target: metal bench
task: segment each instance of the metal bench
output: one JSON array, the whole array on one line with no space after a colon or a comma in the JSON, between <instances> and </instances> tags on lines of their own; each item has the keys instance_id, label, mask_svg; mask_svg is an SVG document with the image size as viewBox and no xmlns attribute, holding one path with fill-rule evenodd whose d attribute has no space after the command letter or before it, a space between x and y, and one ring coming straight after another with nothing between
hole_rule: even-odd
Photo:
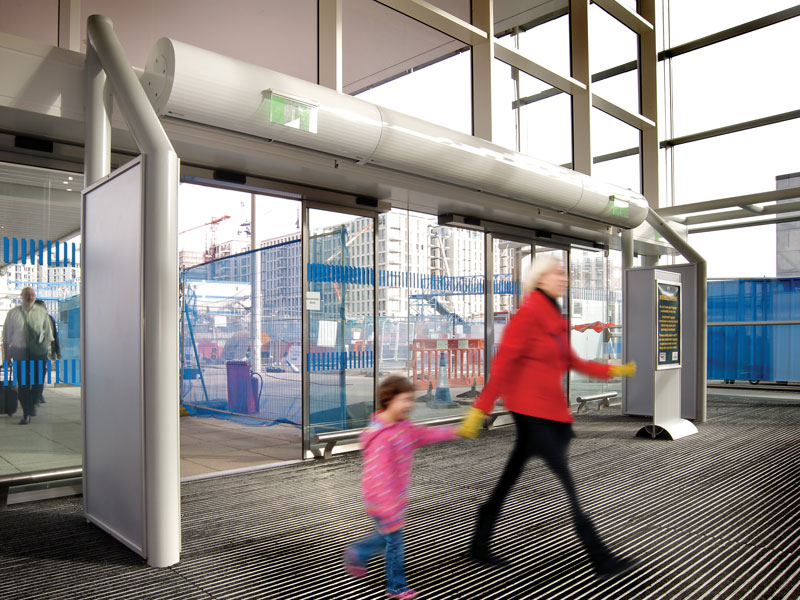
<instances>
[{"instance_id":1,"label":"metal bench","mask_svg":"<svg viewBox=\"0 0 800 600\"><path fill-rule=\"evenodd\" d=\"M598 408L610 407L609 400L618 396L618 392L609 392L584 396L579 396L575 399L579 404L575 414L580 414L583 409L585 409L588 402L599 401Z\"/></svg>"},{"instance_id":2,"label":"metal bench","mask_svg":"<svg viewBox=\"0 0 800 600\"><path fill-rule=\"evenodd\" d=\"M68 468L51 469L14 474L0 475L0 510L6 509L7 505L9 488L15 486L69 479L82 477L82 467L66 467Z\"/></svg>"},{"instance_id":3,"label":"metal bench","mask_svg":"<svg viewBox=\"0 0 800 600\"><path fill-rule=\"evenodd\" d=\"M329 459L336 444L341 441L356 441L364 428L321 433L314 435L314 443L325 443L325 448L321 451L318 449L313 450L313 454L317 458ZM458 423L463 419L463 415L457 416L445 417L419 422L416 424L427 426L433 426ZM489 422L488 427L491 429L498 417L510 414L507 410L498 410L492 412L488 417Z\"/></svg>"}]
</instances>

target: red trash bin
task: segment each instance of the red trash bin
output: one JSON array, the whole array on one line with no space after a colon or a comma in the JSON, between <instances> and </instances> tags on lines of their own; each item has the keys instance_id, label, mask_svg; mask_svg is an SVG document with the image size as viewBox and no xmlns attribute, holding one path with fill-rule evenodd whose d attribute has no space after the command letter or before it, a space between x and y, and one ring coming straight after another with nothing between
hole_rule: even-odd
<instances>
[{"instance_id":1,"label":"red trash bin","mask_svg":"<svg viewBox=\"0 0 800 600\"><path fill-rule=\"evenodd\" d=\"M257 402L256 401L258 380L251 377L250 364L244 361L228 361L226 364L227 386L227 403L228 409L232 412L243 414L254 414L258 412Z\"/></svg>"}]
</instances>

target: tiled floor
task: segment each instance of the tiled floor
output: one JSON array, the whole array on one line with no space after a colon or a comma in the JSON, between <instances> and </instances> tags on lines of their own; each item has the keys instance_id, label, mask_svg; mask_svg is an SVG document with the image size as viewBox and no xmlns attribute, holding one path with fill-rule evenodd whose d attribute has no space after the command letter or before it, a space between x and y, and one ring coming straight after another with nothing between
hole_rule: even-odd
<instances>
[{"instance_id":1,"label":"tiled floor","mask_svg":"<svg viewBox=\"0 0 800 600\"><path fill-rule=\"evenodd\" d=\"M180 421L181 441L181 477L195 477L222 471L232 471L301 458L301 432L299 428L283 424L268 426L248 426L228 420L214 418L182 417ZM20 425L21 408L11 418L2 413L0 417L0 474L82 465L83 430L81 422L80 389L70 386L45 388L45 404L39 405L37 413L29 425Z\"/></svg>"}]
</instances>

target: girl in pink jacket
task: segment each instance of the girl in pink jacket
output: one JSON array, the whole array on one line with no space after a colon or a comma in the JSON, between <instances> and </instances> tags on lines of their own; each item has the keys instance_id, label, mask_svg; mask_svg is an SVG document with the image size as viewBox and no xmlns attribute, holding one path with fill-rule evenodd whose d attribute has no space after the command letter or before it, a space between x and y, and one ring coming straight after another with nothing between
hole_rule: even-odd
<instances>
[{"instance_id":1,"label":"girl in pink jacket","mask_svg":"<svg viewBox=\"0 0 800 600\"><path fill-rule=\"evenodd\" d=\"M367 513L375 520L377 531L346 548L344 559L346 569L352 577L366 576L366 563L375 555L385 553L385 569L387 584L387 596L391 598L412 599L418 594L407 585L404 564L404 545L402 531L405 521L405 511L408 500L408 490L414 450L421 446L457 438L456 427L426 427L413 424L408 417L415 404L412 384L406 377L389 376L380 384L379 395L380 410L373 415L368 426L360 436L363 460L362 479L362 493Z\"/></svg>"}]
</instances>

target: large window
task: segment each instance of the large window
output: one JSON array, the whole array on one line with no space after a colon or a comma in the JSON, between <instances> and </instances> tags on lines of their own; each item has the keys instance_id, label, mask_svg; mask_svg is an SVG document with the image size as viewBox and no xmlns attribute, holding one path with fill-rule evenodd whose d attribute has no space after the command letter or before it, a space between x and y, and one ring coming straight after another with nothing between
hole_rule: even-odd
<instances>
[{"instance_id":1,"label":"large window","mask_svg":"<svg viewBox=\"0 0 800 600\"><path fill-rule=\"evenodd\" d=\"M81 425L80 284L81 260L80 247L80 191L83 186L83 175L18 165L0 164L0 324L4 343L0 379L0 475L45 469L82 465L83 434ZM35 336L25 335L34 328Z\"/></svg>"}]
</instances>

